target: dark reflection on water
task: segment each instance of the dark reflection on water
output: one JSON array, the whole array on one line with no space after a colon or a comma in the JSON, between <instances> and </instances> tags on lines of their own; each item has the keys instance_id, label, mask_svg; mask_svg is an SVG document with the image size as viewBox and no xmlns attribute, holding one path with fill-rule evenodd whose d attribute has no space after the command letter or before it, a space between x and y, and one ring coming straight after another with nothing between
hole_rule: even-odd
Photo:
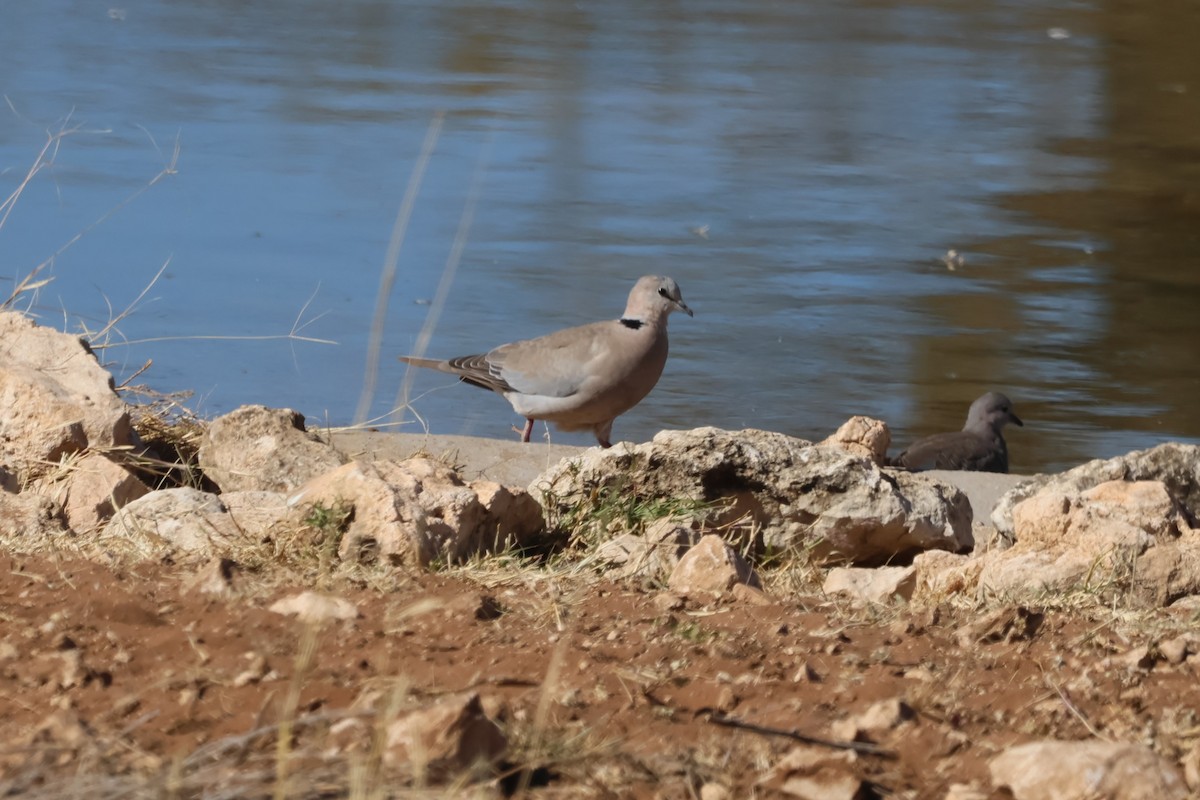
<instances>
[{"instance_id":1,"label":"dark reflection on water","mask_svg":"<svg viewBox=\"0 0 1200 800\"><path fill-rule=\"evenodd\" d=\"M126 338L282 334L315 290L308 334L339 341L336 347L285 341L160 340L103 351L123 374L154 358L149 380L158 390L196 389L208 414L249 402L293 406L322 421L349 423L362 387L370 316L396 211L432 114L448 112L403 248L386 326L384 373L371 412L390 409L402 375L390 355L411 349L446 261L471 181L483 162L481 203L431 352L451 356L618 312L635 277L657 271L677 278L698 317L672 320L672 358L657 391L616 425L615 437L643 440L662 427L753 426L820 438L854 412L887 419L900 446L919 434L960 427L968 403L987 388L1007 391L1028 425L1009 434L1014 470L1048 470L1174 438L1199 439L1200 61L1192 55L1200 8L1182 0L1154 6L1097 3L669 2L603 4L420 2L130 4L114 17L89 3L54 0L0 7L0 88L17 111L0 116L0 180L4 197L20 182L50 122L71 112L92 131L70 137L0 231L2 274L23 274L154 174L171 139L180 132L180 170L59 257L37 309L55 322L65 307L94 326L135 296L167 257L172 261L148 303L120 325ZM513 416L502 400L427 373L416 377L414 407L435 431L505 436ZM951 271L940 259L954 248L967 263Z\"/></svg>"}]
</instances>

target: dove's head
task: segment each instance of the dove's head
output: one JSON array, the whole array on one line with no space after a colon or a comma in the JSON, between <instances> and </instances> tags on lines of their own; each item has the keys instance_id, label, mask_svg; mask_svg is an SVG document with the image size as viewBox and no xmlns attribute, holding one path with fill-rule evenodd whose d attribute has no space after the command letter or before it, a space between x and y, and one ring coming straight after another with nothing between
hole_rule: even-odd
<instances>
[{"instance_id":1,"label":"dove's head","mask_svg":"<svg viewBox=\"0 0 1200 800\"><path fill-rule=\"evenodd\" d=\"M672 278L664 276L644 276L638 280L630 293L625 311L622 318L647 322L663 322L672 311L682 311L691 317L694 313L683 301L679 286Z\"/></svg>"},{"instance_id":2,"label":"dove's head","mask_svg":"<svg viewBox=\"0 0 1200 800\"><path fill-rule=\"evenodd\" d=\"M1023 426L1023 421L1012 411L1012 404L1008 397L1001 393L995 392L988 392L973 402L969 410L967 422L963 430L969 430L982 432L991 431L1000 432L1006 424L1010 422L1019 426Z\"/></svg>"}]
</instances>

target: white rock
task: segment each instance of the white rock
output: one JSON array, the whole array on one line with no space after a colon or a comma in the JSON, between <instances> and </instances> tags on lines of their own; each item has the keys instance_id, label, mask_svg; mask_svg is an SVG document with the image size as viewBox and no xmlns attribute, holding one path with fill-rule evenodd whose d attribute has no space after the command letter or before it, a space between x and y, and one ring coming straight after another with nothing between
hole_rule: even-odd
<instances>
[{"instance_id":1,"label":"white rock","mask_svg":"<svg viewBox=\"0 0 1200 800\"><path fill-rule=\"evenodd\" d=\"M1015 505L1012 510L1013 530L1017 543L1030 547L1061 547L1064 542L1099 549L1114 547L1143 551L1158 539L1175 539L1187 526L1165 485L1158 481L1109 481L1074 494L1060 487L1050 487Z\"/></svg>"},{"instance_id":2,"label":"white rock","mask_svg":"<svg viewBox=\"0 0 1200 800\"><path fill-rule=\"evenodd\" d=\"M703 591L720 592L728 591L738 584L745 584L757 587L759 583L757 576L746 561L719 536L711 534L705 536L681 558L668 579L668 587L675 592Z\"/></svg>"},{"instance_id":3,"label":"white rock","mask_svg":"<svg viewBox=\"0 0 1200 800\"><path fill-rule=\"evenodd\" d=\"M550 468L529 485L531 493L541 500L552 523L597 501L606 502L618 494L644 500L685 499L709 504L697 514L701 528L732 526L731 533L781 552L804 550L821 560L854 562L885 559L897 554L933 548L960 550L971 548L971 510L967 497L953 487L914 473L883 471L868 460L832 446L819 446L776 433L755 430L725 431L714 428L701 428L689 431L662 431L651 442L637 445L622 444L607 450L590 450ZM623 530L595 531L597 538L616 536Z\"/></svg>"},{"instance_id":4,"label":"white rock","mask_svg":"<svg viewBox=\"0 0 1200 800\"><path fill-rule=\"evenodd\" d=\"M145 484L125 467L98 453L92 452L72 461L53 482L43 480L36 483L31 491L52 496L62 504L69 527L77 533L84 534L98 530L120 508L150 492Z\"/></svg>"},{"instance_id":5,"label":"white rock","mask_svg":"<svg viewBox=\"0 0 1200 800\"><path fill-rule=\"evenodd\" d=\"M916 572L916 587L913 595L919 599L937 603L949 597L962 592L977 581L977 571L972 568L979 562L967 556L941 551L932 550L921 553L914 557L912 565Z\"/></svg>"},{"instance_id":6,"label":"white rock","mask_svg":"<svg viewBox=\"0 0 1200 800\"><path fill-rule=\"evenodd\" d=\"M438 559L457 561L480 552L501 549L509 545L528 546L539 542L544 530L540 507L525 491L483 481L466 485L451 468L428 459L415 458L404 461L351 462L312 480L289 498L297 523L307 517L315 505L332 508L340 505L354 514L341 543L340 554L344 559L359 558L373 553L399 562L424 566Z\"/></svg>"},{"instance_id":7,"label":"white rock","mask_svg":"<svg viewBox=\"0 0 1200 800\"><path fill-rule=\"evenodd\" d=\"M1186 786L1172 765L1144 746L1131 744L1094 741L1039 741L1009 748L991 760L989 767L994 787L1010 789L1015 800L1183 800L1189 795Z\"/></svg>"},{"instance_id":8,"label":"white rock","mask_svg":"<svg viewBox=\"0 0 1200 800\"><path fill-rule=\"evenodd\" d=\"M246 490L242 491L223 492L220 497L228 512L237 526L256 539L263 539L275 528L289 519L290 513L286 495L278 492Z\"/></svg>"},{"instance_id":9,"label":"white rock","mask_svg":"<svg viewBox=\"0 0 1200 800\"><path fill-rule=\"evenodd\" d=\"M252 533L248 533L239 528L218 496L190 488L174 488L152 492L128 504L117 512L97 536L98 541L125 554L148 559L159 559L167 556L195 560L217 557L255 540Z\"/></svg>"},{"instance_id":10,"label":"white rock","mask_svg":"<svg viewBox=\"0 0 1200 800\"><path fill-rule=\"evenodd\" d=\"M99 364L90 348L82 339L39 325L21 313L0 311L0 461L11 475L7 482L23 485L46 472L63 457L90 448L124 447L133 443L133 435L127 408L115 392L111 375Z\"/></svg>"},{"instance_id":11,"label":"white rock","mask_svg":"<svg viewBox=\"0 0 1200 800\"><path fill-rule=\"evenodd\" d=\"M1200 591L1200 533L1189 526L1200 510L1200 446L1169 444L1117 458L1089 463L1061 475L1033 479L1008 492L998 504L992 518L1002 536L1014 542L1009 550L984 552L970 562L922 570L921 591L952 588L964 592L982 592L1019 599L1049 592L1088 590L1103 592L1107 586L1133 587L1135 598L1159 607Z\"/></svg>"},{"instance_id":12,"label":"white rock","mask_svg":"<svg viewBox=\"0 0 1200 800\"><path fill-rule=\"evenodd\" d=\"M612 565L611 577L624 578L636 576L654 579L667 579L685 553L700 540L700 534L689 527L669 519L660 519L651 524L643 535L623 534L603 542L596 549L595 556L598 561Z\"/></svg>"},{"instance_id":13,"label":"white rock","mask_svg":"<svg viewBox=\"0 0 1200 800\"><path fill-rule=\"evenodd\" d=\"M868 568L836 567L830 570L823 585L823 591L828 595L842 595L862 603L887 603L896 598L908 601L911 597L916 584L917 571L914 566Z\"/></svg>"},{"instance_id":14,"label":"white rock","mask_svg":"<svg viewBox=\"0 0 1200 800\"><path fill-rule=\"evenodd\" d=\"M198 454L201 470L225 492L254 491L291 492L308 481L346 462L345 456L305 429L305 416L291 409L273 409L258 405L241 407L213 421L205 431Z\"/></svg>"},{"instance_id":15,"label":"white rock","mask_svg":"<svg viewBox=\"0 0 1200 800\"><path fill-rule=\"evenodd\" d=\"M805 800L857 800L862 797L863 785L862 779L847 771L826 768L809 775L798 775L785 780L779 788L784 794Z\"/></svg>"},{"instance_id":16,"label":"white rock","mask_svg":"<svg viewBox=\"0 0 1200 800\"><path fill-rule=\"evenodd\" d=\"M890 430L886 423L864 416L853 416L831 436L819 443L820 446L831 446L840 448L854 455L868 459L878 466L885 465L887 451L891 441Z\"/></svg>"},{"instance_id":17,"label":"white rock","mask_svg":"<svg viewBox=\"0 0 1200 800\"><path fill-rule=\"evenodd\" d=\"M357 618L359 614L356 605L346 599L310 591L306 591L277 601L268 608L274 613L297 617L300 621L314 623L330 620L349 620Z\"/></svg>"},{"instance_id":18,"label":"white rock","mask_svg":"<svg viewBox=\"0 0 1200 800\"><path fill-rule=\"evenodd\" d=\"M913 709L899 698L891 698L873 704L864 712L836 722L830 727L834 737L846 741L856 741L863 735L875 740L881 735L896 728L914 716Z\"/></svg>"},{"instance_id":19,"label":"white rock","mask_svg":"<svg viewBox=\"0 0 1200 800\"><path fill-rule=\"evenodd\" d=\"M729 789L723 785L715 782L707 782L700 787L699 794L699 800L731 800L732 796Z\"/></svg>"},{"instance_id":20,"label":"white rock","mask_svg":"<svg viewBox=\"0 0 1200 800\"><path fill-rule=\"evenodd\" d=\"M57 542L72 536L67 527L61 505L49 497L32 493L18 494L0 492L0 541L4 542L6 548L21 552L33 552L56 546Z\"/></svg>"},{"instance_id":21,"label":"white rock","mask_svg":"<svg viewBox=\"0 0 1200 800\"><path fill-rule=\"evenodd\" d=\"M507 750L507 740L500 728L484 711L479 695L473 693L445 698L428 708L412 712L391 723L387 728L385 760L392 765L409 764L416 773L436 780L460 775L463 771L475 768L485 768L499 760Z\"/></svg>"},{"instance_id":22,"label":"white rock","mask_svg":"<svg viewBox=\"0 0 1200 800\"><path fill-rule=\"evenodd\" d=\"M808 745L799 745L785 754L762 781L763 786L784 795L809 800L859 800L863 795L863 781L854 772L855 754L847 751L830 750Z\"/></svg>"},{"instance_id":23,"label":"white rock","mask_svg":"<svg viewBox=\"0 0 1200 800\"><path fill-rule=\"evenodd\" d=\"M1041 492L1073 498L1100 484L1115 481L1126 482L1153 481L1162 482L1170 496L1193 520L1200 519L1200 446L1175 443L1166 443L1147 450L1135 451L1119 457L1088 462L1064 473L1033 478L1010 491L1002 497L992 515L992 522L1003 535L1012 535L1014 531L1013 511L1016 505Z\"/></svg>"}]
</instances>

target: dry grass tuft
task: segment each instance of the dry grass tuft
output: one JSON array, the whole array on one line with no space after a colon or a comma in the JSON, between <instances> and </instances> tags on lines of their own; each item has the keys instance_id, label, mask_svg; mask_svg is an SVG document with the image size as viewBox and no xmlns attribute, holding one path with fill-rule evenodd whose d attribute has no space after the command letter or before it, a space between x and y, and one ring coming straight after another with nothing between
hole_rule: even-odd
<instances>
[{"instance_id":1,"label":"dry grass tuft","mask_svg":"<svg viewBox=\"0 0 1200 800\"><path fill-rule=\"evenodd\" d=\"M760 559L757 567L759 576L765 591L774 596L791 597L821 594L826 572L816 561L814 554L818 542L811 542L808 546L790 550L784 553L770 554Z\"/></svg>"},{"instance_id":2,"label":"dry grass tuft","mask_svg":"<svg viewBox=\"0 0 1200 800\"><path fill-rule=\"evenodd\" d=\"M127 386L122 388L127 403L131 398L138 401L129 404L132 427L147 449L138 454L129 456L128 465L144 477L152 488L189 487L208 490L214 488L207 483L199 466L198 457L199 448L206 430L206 423L182 404L191 397L191 393L163 394L144 386Z\"/></svg>"},{"instance_id":3,"label":"dry grass tuft","mask_svg":"<svg viewBox=\"0 0 1200 800\"><path fill-rule=\"evenodd\" d=\"M288 579L298 577L323 583L332 583L337 576L347 578L352 571L360 576L364 566L339 561L338 554L340 544L352 516L352 510L339 503L331 506L315 505L299 524L276 526L269 536L260 541L248 544L231 555L238 563L251 570L263 572L282 571Z\"/></svg>"},{"instance_id":4,"label":"dry grass tuft","mask_svg":"<svg viewBox=\"0 0 1200 800\"><path fill-rule=\"evenodd\" d=\"M587 549L622 533L644 534L649 525L661 519L670 519L685 524L704 518L713 510L713 504L690 498L656 497L644 497L624 486L598 488L575 502L566 505L550 497L542 506L548 509L560 509L557 514L548 514L547 524L564 532L573 545Z\"/></svg>"}]
</instances>

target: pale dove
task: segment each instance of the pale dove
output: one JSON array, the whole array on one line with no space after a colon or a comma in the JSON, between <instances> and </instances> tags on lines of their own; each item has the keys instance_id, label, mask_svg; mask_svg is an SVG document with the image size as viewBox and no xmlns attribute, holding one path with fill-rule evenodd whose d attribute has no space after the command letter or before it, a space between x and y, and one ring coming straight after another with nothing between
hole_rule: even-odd
<instances>
[{"instance_id":1,"label":"pale dove","mask_svg":"<svg viewBox=\"0 0 1200 800\"><path fill-rule=\"evenodd\" d=\"M568 431L591 429L600 445L608 449L614 419L635 406L656 386L668 356L667 322L669 314L677 309L693 316L692 310L683 302L678 284L667 276L643 276L632 288L622 318L560 330L542 337L502 345L485 354L460 357L445 361L405 356L400 361L457 375L461 381L500 393L526 421L521 440L528 443L535 420L547 420Z\"/></svg>"},{"instance_id":2,"label":"pale dove","mask_svg":"<svg viewBox=\"0 0 1200 800\"><path fill-rule=\"evenodd\" d=\"M1002 393L989 392L975 400L970 407L966 424L960 432L935 434L918 440L892 460L892 465L914 470L937 469L978 471L1008 473L1008 453L1002 430L1009 421L1021 427L1023 423L1012 410L1011 400Z\"/></svg>"}]
</instances>

